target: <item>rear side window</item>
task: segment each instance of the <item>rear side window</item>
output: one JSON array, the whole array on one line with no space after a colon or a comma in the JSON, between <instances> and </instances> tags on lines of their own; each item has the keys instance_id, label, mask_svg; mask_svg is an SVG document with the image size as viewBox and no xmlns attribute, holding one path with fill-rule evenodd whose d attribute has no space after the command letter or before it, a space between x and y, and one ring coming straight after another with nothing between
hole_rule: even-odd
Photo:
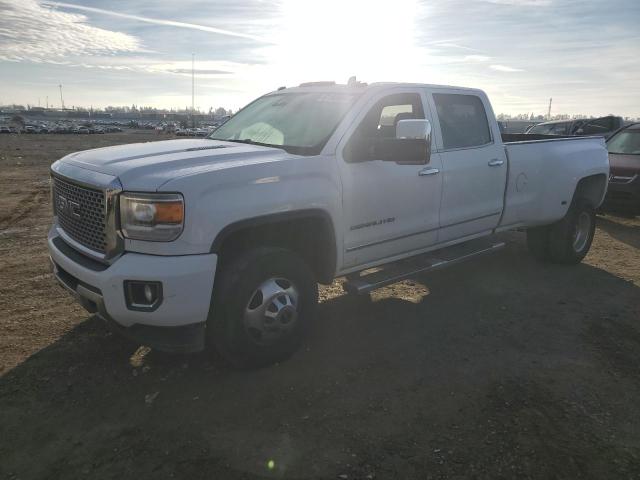
<instances>
[{"instance_id":1,"label":"rear side window","mask_svg":"<svg viewBox=\"0 0 640 480\"><path fill-rule=\"evenodd\" d=\"M559 123L554 125L554 127L550 133L557 135L564 135L569 134L569 128L571 124L572 123Z\"/></svg>"},{"instance_id":2,"label":"rear side window","mask_svg":"<svg viewBox=\"0 0 640 480\"><path fill-rule=\"evenodd\" d=\"M436 106L445 149L466 148L484 145L491 142L491 135L485 110L480 98L472 95L450 94L433 94Z\"/></svg>"},{"instance_id":3,"label":"rear side window","mask_svg":"<svg viewBox=\"0 0 640 480\"><path fill-rule=\"evenodd\" d=\"M582 128L584 134L599 134L608 132L616 129L616 122L614 117L605 117L589 121Z\"/></svg>"}]
</instances>

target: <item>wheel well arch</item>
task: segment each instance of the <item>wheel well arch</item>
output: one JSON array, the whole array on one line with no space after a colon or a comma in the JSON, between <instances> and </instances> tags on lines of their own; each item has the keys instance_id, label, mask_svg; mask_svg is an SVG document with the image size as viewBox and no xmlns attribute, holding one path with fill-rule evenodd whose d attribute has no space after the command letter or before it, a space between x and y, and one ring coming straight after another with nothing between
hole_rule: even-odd
<instances>
[{"instance_id":1,"label":"wheel well arch","mask_svg":"<svg viewBox=\"0 0 640 480\"><path fill-rule=\"evenodd\" d=\"M326 211L319 209L306 209L303 210L270 214L241 220L228 225L221 230L213 241L210 251L219 255L222 262L229 261L237 255L249 249L262 246L287 248L299 254L311 268L319 282L327 284L332 282L336 271L337 253L335 231L331 217Z\"/></svg>"},{"instance_id":2,"label":"wheel well arch","mask_svg":"<svg viewBox=\"0 0 640 480\"><path fill-rule=\"evenodd\" d=\"M582 198L588 200L594 208L598 208L600 206L604 199L608 180L606 175L602 173L581 178L577 184L574 194L574 199Z\"/></svg>"}]
</instances>

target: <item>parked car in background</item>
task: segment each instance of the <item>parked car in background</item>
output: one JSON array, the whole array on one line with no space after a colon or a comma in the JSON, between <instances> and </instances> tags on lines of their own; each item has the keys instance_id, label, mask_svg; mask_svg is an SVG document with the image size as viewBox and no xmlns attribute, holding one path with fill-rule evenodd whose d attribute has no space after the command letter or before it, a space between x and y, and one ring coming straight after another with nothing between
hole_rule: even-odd
<instances>
[{"instance_id":1,"label":"parked car in background","mask_svg":"<svg viewBox=\"0 0 640 480\"><path fill-rule=\"evenodd\" d=\"M607 146L609 152L610 172L608 190L602 210L615 211L635 215L640 215L640 123L635 123L621 129L608 139Z\"/></svg>"},{"instance_id":2,"label":"parked car in background","mask_svg":"<svg viewBox=\"0 0 640 480\"><path fill-rule=\"evenodd\" d=\"M5 133L12 133L11 129L7 126L0 126L0 134Z\"/></svg>"},{"instance_id":3,"label":"parked car in background","mask_svg":"<svg viewBox=\"0 0 640 480\"><path fill-rule=\"evenodd\" d=\"M530 127L525 133L530 134L559 135L576 136L582 136L601 135L607 138L624 125L624 118L615 116L607 116L598 118L592 119L563 120L544 122Z\"/></svg>"}]
</instances>

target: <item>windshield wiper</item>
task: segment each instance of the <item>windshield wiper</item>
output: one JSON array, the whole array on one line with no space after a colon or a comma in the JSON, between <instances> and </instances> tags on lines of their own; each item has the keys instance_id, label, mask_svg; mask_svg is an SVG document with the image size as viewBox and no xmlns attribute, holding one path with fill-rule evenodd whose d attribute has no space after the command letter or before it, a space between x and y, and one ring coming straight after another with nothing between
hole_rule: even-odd
<instances>
[{"instance_id":1,"label":"windshield wiper","mask_svg":"<svg viewBox=\"0 0 640 480\"><path fill-rule=\"evenodd\" d=\"M320 153L317 147L297 146L281 145L271 144L259 142L254 141L250 139L222 139L210 137L206 137L212 140L224 141L260 146L275 148L281 149L289 153L299 155L316 155Z\"/></svg>"},{"instance_id":2,"label":"windshield wiper","mask_svg":"<svg viewBox=\"0 0 640 480\"><path fill-rule=\"evenodd\" d=\"M241 143L254 145L258 145L261 144L250 139L230 139L228 140L224 140L226 141L238 143Z\"/></svg>"},{"instance_id":3,"label":"windshield wiper","mask_svg":"<svg viewBox=\"0 0 640 480\"><path fill-rule=\"evenodd\" d=\"M214 140L227 141L231 142L247 144L252 145L269 147L282 149L286 149L285 146L259 142L251 140L252 139L227 139L223 140L221 139L217 139L209 137L210 138Z\"/></svg>"}]
</instances>

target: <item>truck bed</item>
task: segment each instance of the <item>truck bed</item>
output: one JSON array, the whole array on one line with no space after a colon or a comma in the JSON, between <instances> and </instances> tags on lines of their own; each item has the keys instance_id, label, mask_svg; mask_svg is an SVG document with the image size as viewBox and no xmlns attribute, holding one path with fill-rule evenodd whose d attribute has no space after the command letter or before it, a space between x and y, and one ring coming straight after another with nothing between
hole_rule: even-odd
<instances>
[{"instance_id":1,"label":"truck bed","mask_svg":"<svg viewBox=\"0 0 640 480\"><path fill-rule=\"evenodd\" d=\"M549 224L564 217L571 203L578 179L595 175L602 176L605 183L608 176L608 156L603 137L593 136L566 136L526 134L503 134L504 147L507 155L509 166L503 216L501 222L502 227L526 227Z\"/></svg>"},{"instance_id":2,"label":"truck bed","mask_svg":"<svg viewBox=\"0 0 640 480\"><path fill-rule=\"evenodd\" d=\"M502 133L501 135L503 143L509 143L526 142L546 140L550 140L572 138L586 138L582 136L562 135L536 134L515 133Z\"/></svg>"}]
</instances>

